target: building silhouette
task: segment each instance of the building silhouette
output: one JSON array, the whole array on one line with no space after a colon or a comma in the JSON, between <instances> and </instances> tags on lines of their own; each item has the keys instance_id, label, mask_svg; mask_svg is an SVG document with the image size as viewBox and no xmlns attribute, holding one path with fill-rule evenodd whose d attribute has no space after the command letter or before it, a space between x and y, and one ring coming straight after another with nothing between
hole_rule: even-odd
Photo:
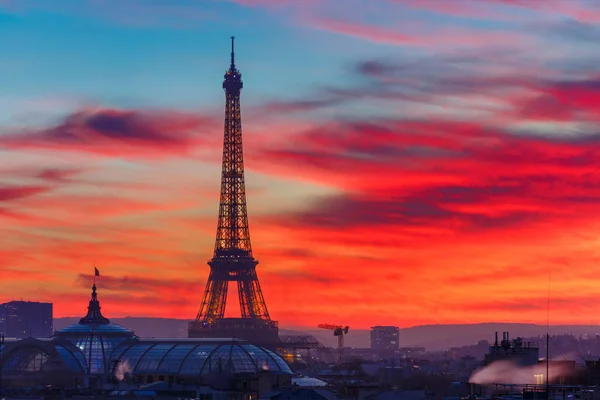
<instances>
[{"instance_id":1,"label":"building silhouette","mask_svg":"<svg viewBox=\"0 0 600 400\"><path fill-rule=\"evenodd\" d=\"M49 303L22 301L12 301L6 303L0 304L0 333L3 333L6 337L13 338L25 338L29 337L42 338L46 338L52 336L53 332L53 304Z\"/></svg>"},{"instance_id":2,"label":"building silhouette","mask_svg":"<svg viewBox=\"0 0 600 400\"><path fill-rule=\"evenodd\" d=\"M246 339L254 344L273 349L279 345L278 324L270 318L255 269L258 262L253 256L249 231L246 201L242 139L240 94L243 84L240 71L235 67L234 50L234 40L232 36L231 61L230 66L224 76L223 86L226 100L220 203L215 246L212 259L208 262L210 272L199 311L194 321L190 322L188 332L189 338L208 338L231 337ZM224 318L229 282L236 282L240 308L241 318Z\"/></svg>"},{"instance_id":3,"label":"building silhouette","mask_svg":"<svg viewBox=\"0 0 600 400\"><path fill-rule=\"evenodd\" d=\"M398 351L400 347L399 344L399 328L395 326L375 326L371 328L370 336L371 340L371 349L376 351L393 352Z\"/></svg>"},{"instance_id":4,"label":"building silhouette","mask_svg":"<svg viewBox=\"0 0 600 400\"><path fill-rule=\"evenodd\" d=\"M489 347L489 351L484 357L483 365L488 365L496 361L510 361L518 365L527 366L536 365L539 360L539 347L537 343L531 342L525 342L522 338L518 337L510 341L509 332L503 332L503 337L501 341L498 340L498 332L496 332L494 344Z\"/></svg>"}]
</instances>

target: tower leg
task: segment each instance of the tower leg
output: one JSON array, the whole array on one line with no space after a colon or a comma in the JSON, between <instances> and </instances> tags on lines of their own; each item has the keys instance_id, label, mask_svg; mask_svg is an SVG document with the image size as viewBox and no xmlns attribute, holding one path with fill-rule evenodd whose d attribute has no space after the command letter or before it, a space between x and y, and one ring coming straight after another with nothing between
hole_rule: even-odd
<instances>
[{"instance_id":1,"label":"tower leg","mask_svg":"<svg viewBox=\"0 0 600 400\"><path fill-rule=\"evenodd\" d=\"M255 318L267 320L270 319L255 269L245 271L244 277L238 281L238 289L240 306L242 318Z\"/></svg>"},{"instance_id":2,"label":"tower leg","mask_svg":"<svg viewBox=\"0 0 600 400\"><path fill-rule=\"evenodd\" d=\"M205 315L213 318L223 318L225 310L228 285L228 281L214 278L215 273L211 270L205 290L201 307L195 320L201 320Z\"/></svg>"}]
</instances>

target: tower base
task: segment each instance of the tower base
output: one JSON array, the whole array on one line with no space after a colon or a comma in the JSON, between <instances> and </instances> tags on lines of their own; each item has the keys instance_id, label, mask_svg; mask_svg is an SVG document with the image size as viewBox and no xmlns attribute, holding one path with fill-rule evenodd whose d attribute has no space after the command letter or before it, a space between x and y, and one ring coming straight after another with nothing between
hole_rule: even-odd
<instances>
[{"instance_id":1,"label":"tower base","mask_svg":"<svg viewBox=\"0 0 600 400\"><path fill-rule=\"evenodd\" d=\"M279 330L277 322L258 319L242 318L223 318L210 323L199 321L190 321L188 328L188 338L235 338L247 340L251 344L263 347L272 350L278 348L280 343L278 334Z\"/></svg>"}]
</instances>

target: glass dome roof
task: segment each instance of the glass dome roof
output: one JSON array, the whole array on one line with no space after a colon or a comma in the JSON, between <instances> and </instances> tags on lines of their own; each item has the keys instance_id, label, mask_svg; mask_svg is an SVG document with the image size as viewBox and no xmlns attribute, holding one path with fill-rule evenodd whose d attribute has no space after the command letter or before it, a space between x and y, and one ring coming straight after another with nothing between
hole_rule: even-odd
<instances>
[{"instance_id":1,"label":"glass dome roof","mask_svg":"<svg viewBox=\"0 0 600 400\"><path fill-rule=\"evenodd\" d=\"M134 332L126 328L115 324L111 324L109 319L105 318L101 313L101 309L96 290L95 283L92 288L92 293L86 316L80 319L79 323L72 325L58 331L54 335L54 339L65 340L76 346L82 353L85 360L85 366L90 373L106 373L110 367L107 360L114 349L120 344L135 338Z\"/></svg>"},{"instance_id":2,"label":"glass dome roof","mask_svg":"<svg viewBox=\"0 0 600 400\"><path fill-rule=\"evenodd\" d=\"M87 315L80 319L79 324L74 324L55 332L55 336L62 337L75 335L102 334L118 336L122 336L128 338L134 338L134 333L130 330L117 324L111 324L109 319L104 317L101 313L100 303L97 297L96 288L95 283L92 288L91 301L90 299Z\"/></svg>"},{"instance_id":3,"label":"glass dome roof","mask_svg":"<svg viewBox=\"0 0 600 400\"><path fill-rule=\"evenodd\" d=\"M115 349L111 356L112 359L128 363L134 374L152 374L197 375L220 372L243 373L255 373L266 371L272 373L293 374L289 367L281 357L267 349L235 339L152 339L150 340L137 340L133 343L124 343Z\"/></svg>"},{"instance_id":4,"label":"glass dome roof","mask_svg":"<svg viewBox=\"0 0 600 400\"><path fill-rule=\"evenodd\" d=\"M89 334L93 332L95 334L123 334L127 337L133 337L134 335L132 331L126 328L119 325L114 324L98 325L93 325L75 324L64 328L54 333L57 336L64 336L71 333L78 334Z\"/></svg>"}]
</instances>

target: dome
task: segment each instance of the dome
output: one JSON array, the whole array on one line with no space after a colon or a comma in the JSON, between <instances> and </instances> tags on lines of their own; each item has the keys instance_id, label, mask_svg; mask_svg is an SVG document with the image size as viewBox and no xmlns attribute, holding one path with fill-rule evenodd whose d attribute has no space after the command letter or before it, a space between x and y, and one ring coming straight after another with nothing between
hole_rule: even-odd
<instances>
[{"instance_id":1,"label":"dome","mask_svg":"<svg viewBox=\"0 0 600 400\"><path fill-rule=\"evenodd\" d=\"M110 366L104 361L109 359L111 352L120 344L135 338L134 332L122 326L110 323L110 320L102 316L100 304L97 297L96 288L95 283L92 288L92 294L87 313L78 323L55 332L54 337L57 340L64 340L71 343L81 350L85 359L85 364L89 373L103 373L107 372Z\"/></svg>"},{"instance_id":2,"label":"dome","mask_svg":"<svg viewBox=\"0 0 600 400\"><path fill-rule=\"evenodd\" d=\"M249 344L245 341L236 339L195 339L143 339L130 343L123 343L112 353L112 358L123 363L127 362L133 374L140 374L149 375L156 374L194 376L220 372L243 373L251 373L266 372L278 374L293 374L287 364L280 356L265 348Z\"/></svg>"}]
</instances>

